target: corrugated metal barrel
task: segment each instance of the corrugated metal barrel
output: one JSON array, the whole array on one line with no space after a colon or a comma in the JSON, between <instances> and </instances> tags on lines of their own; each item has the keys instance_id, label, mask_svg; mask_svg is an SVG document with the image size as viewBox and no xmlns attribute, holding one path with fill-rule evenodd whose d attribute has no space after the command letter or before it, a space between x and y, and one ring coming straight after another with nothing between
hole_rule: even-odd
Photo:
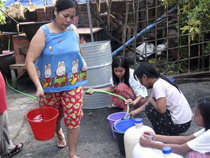
<instances>
[{"instance_id":1,"label":"corrugated metal barrel","mask_svg":"<svg viewBox=\"0 0 210 158\"><path fill-rule=\"evenodd\" d=\"M86 62L88 67L87 71L87 75L88 83L84 85L84 89L85 91L90 88L98 89L110 86L110 80L112 73L111 67L112 59L111 49L110 42L108 41L99 41L97 42L93 42L82 44L81 45L83 56ZM103 93L95 93L92 95L84 95L84 109L94 109L106 107L106 106L111 104L111 96Z\"/></svg>"}]
</instances>

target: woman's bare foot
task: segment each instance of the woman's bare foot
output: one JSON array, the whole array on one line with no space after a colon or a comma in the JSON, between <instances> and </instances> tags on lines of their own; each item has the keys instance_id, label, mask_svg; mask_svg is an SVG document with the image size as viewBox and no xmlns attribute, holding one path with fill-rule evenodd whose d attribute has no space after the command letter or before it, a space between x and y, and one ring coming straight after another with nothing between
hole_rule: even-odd
<instances>
[{"instance_id":1,"label":"woman's bare foot","mask_svg":"<svg viewBox=\"0 0 210 158\"><path fill-rule=\"evenodd\" d=\"M80 158L75 154L71 155L70 154L69 158Z\"/></svg>"}]
</instances>

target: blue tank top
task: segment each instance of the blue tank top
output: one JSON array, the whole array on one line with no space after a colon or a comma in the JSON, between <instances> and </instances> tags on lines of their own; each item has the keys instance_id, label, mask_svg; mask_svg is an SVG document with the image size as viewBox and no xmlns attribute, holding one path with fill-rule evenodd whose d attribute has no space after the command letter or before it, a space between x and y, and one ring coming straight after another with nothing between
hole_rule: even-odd
<instances>
[{"instance_id":1,"label":"blue tank top","mask_svg":"<svg viewBox=\"0 0 210 158\"><path fill-rule=\"evenodd\" d=\"M39 78L42 86L44 90L44 92L48 93L66 91L72 90L83 85L87 82L87 75L86 70L82 71L83 65L83 59L80 53L79 43L79 39L72 25L68 27L70 28L66 31L61 33L50 33L48 26L46 24L40 27L44 30L45 40L45 47L42 53L36 62L36 67Z\"/></svg>"}]
</instances>

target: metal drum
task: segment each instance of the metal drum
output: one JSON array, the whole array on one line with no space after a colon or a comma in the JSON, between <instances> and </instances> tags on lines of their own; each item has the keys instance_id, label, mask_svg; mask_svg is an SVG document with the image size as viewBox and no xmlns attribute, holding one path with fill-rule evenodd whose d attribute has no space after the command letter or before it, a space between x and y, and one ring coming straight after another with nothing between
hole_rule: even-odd
<instances>
[{"instance_id":1,"label":"metal drum","mask_svg":"<svg viewBox=\"0 0 210 158\"><path fill-rule=\"evenodd\" d=\"M93 42L82 44L81 45L83 56L86 62L88 67L87 70L87 75L88 83L84 85L84 89L85 91L90 88L98 89L110 86L110 80L112 73L111 65L112 61L112 55L111 50L110 41L99 41L97 42ZM106 94L100 93L95 93L92 95L84 95L84 109L94 109L106 107L106 106L111 104L111 96Z\"/></svg>"}]
</instances>

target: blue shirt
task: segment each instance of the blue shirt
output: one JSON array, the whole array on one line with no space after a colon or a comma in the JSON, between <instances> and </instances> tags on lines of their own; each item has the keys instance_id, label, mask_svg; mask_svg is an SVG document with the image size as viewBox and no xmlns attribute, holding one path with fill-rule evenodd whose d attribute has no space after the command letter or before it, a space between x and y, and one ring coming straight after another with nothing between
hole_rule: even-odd
<instances>
[{"instance_id":1,"label":"blue shirt","mask_svg":"<svg viewBox=\"0 0 210 158\"><path fill-rule=\"evenodd\" d=\"M48 26L46 24L40 27L44 30L45 40L45 47L42 53L36 63L37 72L44 90L44 92L48 93L66 91L72 90L76 88L81 86L87 82L87 76L86 71L82 71L83 63L82 57L80 53L79 43L79 39L72 25L68 27L70 28L64 32L60 33L50 33Z\"/></svg>"}]
</instances>

